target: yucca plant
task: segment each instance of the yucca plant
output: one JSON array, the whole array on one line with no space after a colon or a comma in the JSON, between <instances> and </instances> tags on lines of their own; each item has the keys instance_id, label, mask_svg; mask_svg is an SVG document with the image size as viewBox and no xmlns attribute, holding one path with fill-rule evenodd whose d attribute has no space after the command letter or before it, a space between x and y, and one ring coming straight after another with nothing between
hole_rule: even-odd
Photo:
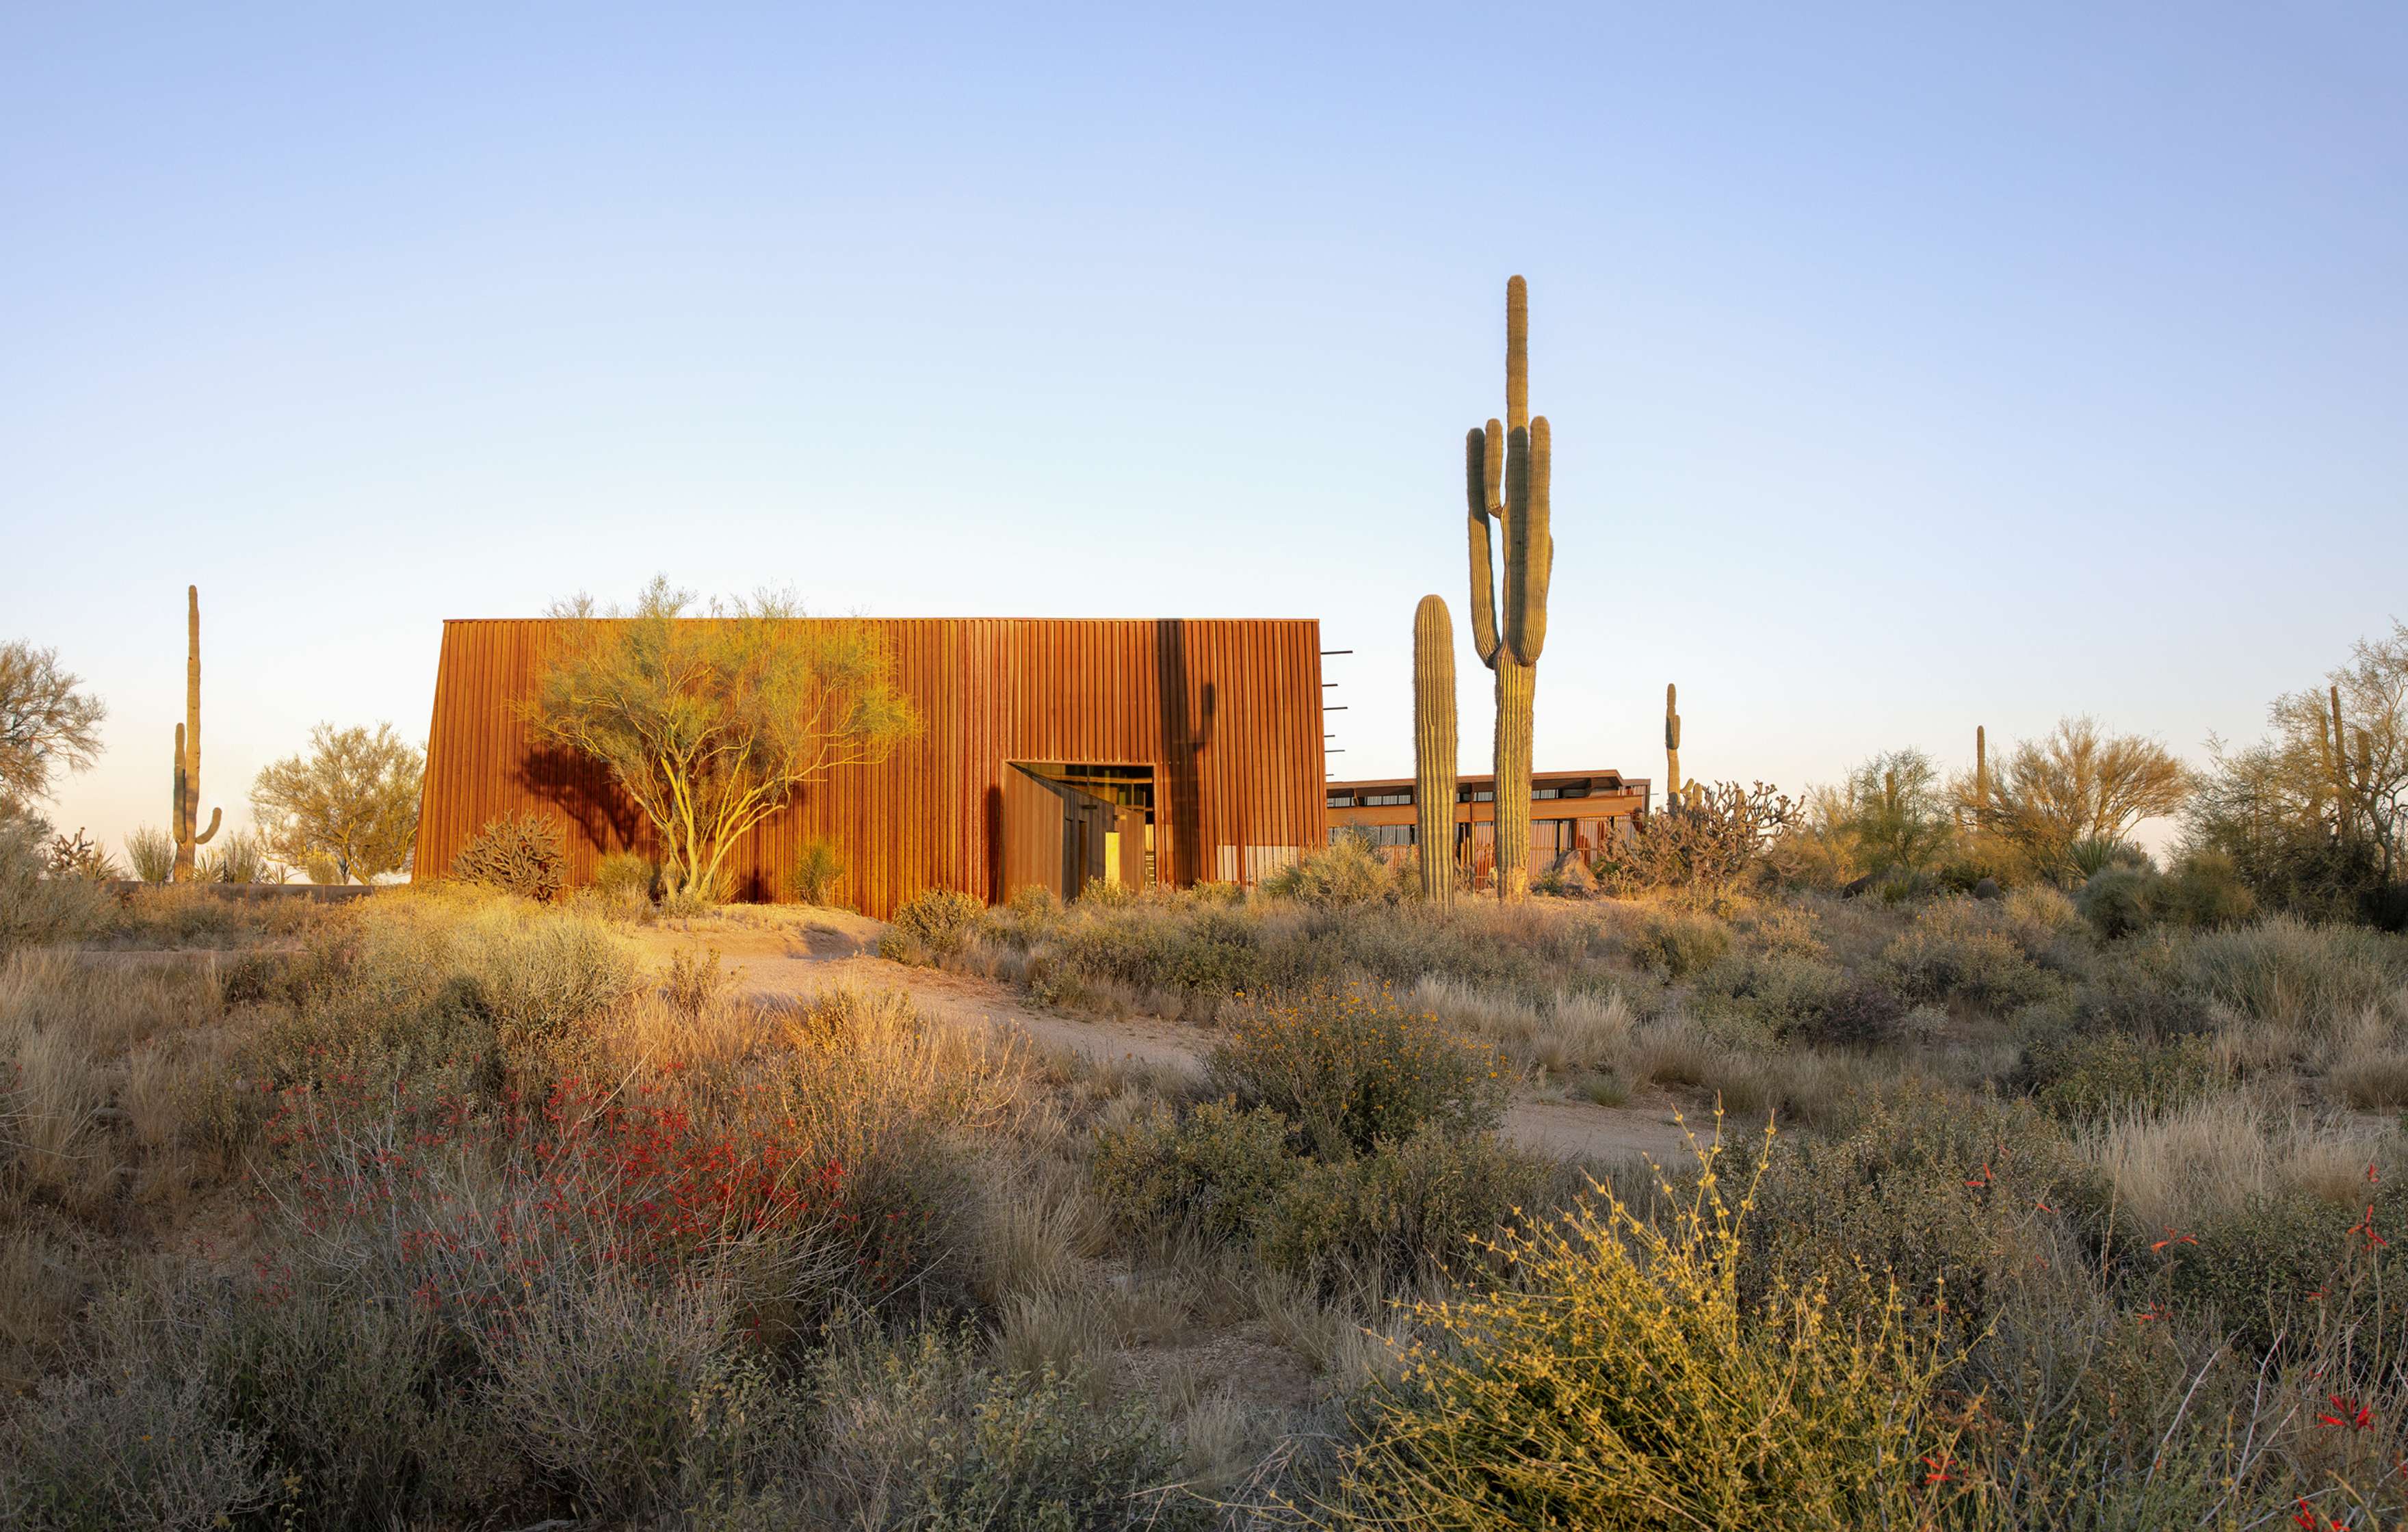
<instances>
[{"instance_id":1,"label":"yucca plant","mask_svg":"<svg viewBox=\"0 0 2408 1532\"><path fill-rule=\"evenodd\" d=\"M176 841L167 832L155 826L145 825L129 832L123 841L129 864L134 877L147 883L163 883L168 881L174 869L177 852Z\"/></svg>"}]
</instances>

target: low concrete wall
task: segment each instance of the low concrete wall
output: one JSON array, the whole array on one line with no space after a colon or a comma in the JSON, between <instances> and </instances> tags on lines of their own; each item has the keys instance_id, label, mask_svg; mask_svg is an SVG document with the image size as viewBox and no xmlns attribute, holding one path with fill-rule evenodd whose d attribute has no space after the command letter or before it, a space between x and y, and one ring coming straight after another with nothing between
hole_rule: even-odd
<instances>
[{"instance_id":1,"label":"low concrete wall","mask_svg":"<svg viewBox=\"0 0 2408 1532\"><path fill-rule=\"evenodd\" d=\"M122 898L128 898L140 890L170 887L197 890L210 897L246 902L296 899L321 903L334 903L367 896L380 891L376 885L323 885L308 883L231 883L198 881L181 884L153 884L128 880L113 881L109 886Z\"/></svg>"}]
</instances>

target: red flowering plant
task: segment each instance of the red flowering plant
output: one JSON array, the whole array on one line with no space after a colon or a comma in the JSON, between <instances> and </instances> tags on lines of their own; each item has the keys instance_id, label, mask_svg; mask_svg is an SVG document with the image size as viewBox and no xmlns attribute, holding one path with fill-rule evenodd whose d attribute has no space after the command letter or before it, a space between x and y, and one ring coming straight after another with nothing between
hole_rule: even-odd
<instances>
[{"instance_id":1,"label":"red flowering plant","mask_svg":"<svg viewBox=\"0 0 2408 1532\"><path fill-rule=\"evenodd\" d=\"M699 1123L687 1104L658 1084L602 1089L571 1079L532 1101L506 1097L497 1110L461 1097L369 1103L299 1092L277 1117L271 1137L288 1169L262 1177L259 1189L293 1249L293 1267L482 1323L509 1320L524 1303L566 1286L583 1287L609 1274L667 1285L741 1263L755 1289L776 1294L784 1307L811 1293L824 1305L841 1289L875 1298L896 1281L886 1220L864 1220L846 1167L767 1119ZM264 1290L270 1298L290 1273L270 1271Z\"/></svg>"}]
</instances>

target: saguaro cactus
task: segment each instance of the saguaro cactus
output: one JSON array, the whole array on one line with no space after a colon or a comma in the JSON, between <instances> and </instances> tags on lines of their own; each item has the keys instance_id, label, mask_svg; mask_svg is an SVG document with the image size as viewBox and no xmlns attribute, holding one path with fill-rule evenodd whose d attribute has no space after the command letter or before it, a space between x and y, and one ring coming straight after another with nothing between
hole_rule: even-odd
<instances>
[{"instance_id":1,"label":"saguaro cactus","mask_svg":"<svg viewBox=\"0 0 2408 1532\"><path fill-rule=\"evenodd\" d=\"M1986 825L1991 795L1986 759L1985 726L1976 725L1976 763L1974 781L1974 812L1975 827L1979 830Z\"/></svg>"},{"instance_id":2,"label":"saguaro cactus","mask_svg":"<svg viewBox=\"0 0 2408 1532\"><path fill-rule=\"evenodd\" d=\"M193 881L196 875L196 849L213 838L220 826L222 811L213 808L207 831L195 834L200 772L200 621L196 586L188 586L188 641L186 722L176 728L171 821L176 846L173 878L179 881Z\"/></svg>"},{"instance_id":3,"label":"saguaro cactus","mask_svg":"<svg viewBox=\"0 0 2408 1532\"><path fill-rule=\"evenodd\" d=\"M1681 720L1677 709L1677 684L1668 682L1666 692L1664 738L1667 760L1666 806L1674 809L1682 802L1684 785L1680 763Z\"/></svg>"},{"instance_id":4,"label":"saguaro cactus","mask_svg":"<svg viewBox=\"0 0 2408 1532\"><path fill-rule=\"evenodd\" d=\"M1550 512L1551 436L1547 420L1527 415L1526 283L1517 275L1508 284L1507 419L1467 433L1468 524L1475 651L1496 675L1495 807L1497 888L1502 898L1518 899L1527 893L1532 724L1536 665L1543 647L1553 552ZM1501 582L1494 566L1489 526L1501 521L1504 561Z\"/></svg>"},{"instance_id":5,"label":"saguaro cactus","mask_svg":"<svg viewBox=\"0 0 2408 1532\"><path fill-rule=\"evenodd\" d=\"M1437 907L1452 905L1455 889L1455 808L1457 792L1457 733L1456 698L1451 617L1442 598L1433 594L1423 597L1415 612L1413 634L1415 794L1421 887L1425 900Z\"/></svg>"}]
</instances>

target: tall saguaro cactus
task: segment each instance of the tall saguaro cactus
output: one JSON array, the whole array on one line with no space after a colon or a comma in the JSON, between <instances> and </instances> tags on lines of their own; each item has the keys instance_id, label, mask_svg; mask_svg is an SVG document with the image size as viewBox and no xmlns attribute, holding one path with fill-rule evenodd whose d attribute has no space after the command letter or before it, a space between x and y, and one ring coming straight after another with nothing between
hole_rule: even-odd
<instances>
[{"instance_id":1,"label":"tall saguaro cactus","mask_svg":"<svg viewBox=\"0 0 2408 1532\"><path fill-rule=\"evenodd\" d=\"M1457 792L1457 722L1452 622L1441 596L1426 594L1416 607L1413 633L1415 796L1421 887L1425 900L1436 907L1451 906L1455 890L1455 808Z\"/></svg>"},{"instance_id":2,"label":"tall saguaro cactus","mask_svg":"<svg viewBox=\"0 0 2408 1532\"><path fill-rule=\"evenodd\" d=\"M196 877L196 849L213 838L220 826L222 811L213 808L207 831L195 834L200 772L200 620L196 586L188 586L188 642L186 722L176 728L171 823L176 846L173 878L179 881L191 881Z\"/></svg>"},{"instance_id":3,"label":"tall saguaro cactus","mask_svg":"<svg viewBox=\"0 0 2408 1532\"><path fill-rule=\"evenodd\" d=\"M1680 765L1681 720L1677 709L1677 688L1675 683L1667 682L1664 734L1667 763L1666 804L1668 808L1677 807L1683 799L1684 784Z\"/></svg>"},{"instance_id":4,"label":"tall saguaro cactus","mask_svg":"<svg viewBox=\"0 0 2408 1532\"><path fill-rule=\"evenodd\" d=\"M1986 826L1991 798L1990 784L1986 758L1985 726L1976 725L1976 759L1974 787L1974 810L1975 827L1979 829Z\"/></svg>"},{"instance_id":5,"label":"tall saguaro cactus","mask_svg":"<svg viewBox=\"0 0 2408 1532\"><path fill-rule=\"evenodd\" d=\"M1543 647L1553 552L1550 512L1551 436L1546 419L1528 415L1526 349L1527 323L1526 283L1518 274L1509 280L1507 294L1507 418L1469 431L1467 437L1468 524L1475 651L1495 674L1496 705L1494 807L1498 892L1502 898L1518 899L1527 892L1531 762L1535 667ZM1500 579L1493 564L1490 522L1501 522L1504 567Z\"/></svg>"}]
</instances>

